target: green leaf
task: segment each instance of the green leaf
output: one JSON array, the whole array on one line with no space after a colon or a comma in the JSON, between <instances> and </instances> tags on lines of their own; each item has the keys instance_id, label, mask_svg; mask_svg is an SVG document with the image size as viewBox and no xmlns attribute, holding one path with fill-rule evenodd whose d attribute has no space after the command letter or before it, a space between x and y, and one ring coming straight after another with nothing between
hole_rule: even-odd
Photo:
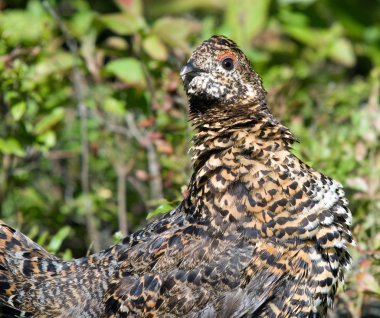
<instances>
[{"instance_id":1,"label":"green leaf","mask_svg":"<svg viewBox=\"0 0 380 318\"><path fill-rule=\"evenodd\" d=\"M81 11L76 14L75 14L70 22L69 27L70 25L70 31L77 37L83 37L87 34L88 34L95 15L94 16L94 12L88 11Z\"/></svg>"},{"instance_id":2,"label":"green leaf","mask_svg":"<svg viewBox=\"0 0 380 318\"><path fill-rule=\"evenodd\" d=\"M62 256L62 259L66 261L71 260L73 257L72 251L70 249L66 249Z\"/></svg>"},{"instance_id":3,"label":"green leaf","mask_svg":"<svg viewBox=\"0 0 380 318\"><path fill-rule=\"evenodd\" d=\"M125 112L125 103L117 99L110 97L109 97L104 100L103 106L106 111L109 112L123 115Z\"/></svg>"},{"instance_id":4,"label":"green leaf","mask_svg":"<svg viewBox=\"0 0 380 318\"><path fill-rule=\"evenodd\" d=\"M122 58L120 59L114 60L109 63L105 66L105 71L110 74L114 75L127 84L134 86L141 87L145 87L146 83L144 73L142 67L140 63L137 59L133 58Z\"/></svg>"},{"instance_id":5,"label":"green leaf","mask_svg":"<svg viewBox=\"0 0 380 318\"><path fill-rule=\"evenodd\" d=\"M289 25L285 25L287 26L283 26L283 31L288 34L288 35L301 42L312 47L317 47L323 43L325 38L324 34L321 29L320 31L307 27L302 28L297 26Z\"/></svg>"},{"instance_id":6,"label":"green leaf","mask_svg":"<svg viewBox=\"0 0 380 318\"><path fill-rule=\"evenodd\" d=\"M11 107L11 113L15 121L19 121L22 117L26 110L26 102L23 101L16 104Z\"/></svg>"},{"instance_id":7,"label":"green leaf","mask_svg":"<svg viewBox=\"0 0 380 318\"><path fill-rule=\"evenodd\" d=\"M155 35L151 35L144 39L142 44L145 51L148 55L154 59L161 61L163 61L167 60L168 56L168 52L166 47L159 38Z\"/></svg>"},{"instance_id":8,"label":"green leaf","mask_svg":"<svg viewBox=\"0 0 380 318\"><path fill-rule=\"evenodd\" d=\"M103 25L110 29L114 32L121 35L131 35L137 32L145 27L146 25L144 18L141 16L132 12L123 11L125 12L120 13L104 15L97 18Z\"/></svg>"},{"instance_id":9,"label":"green leaf","mask_svg":"<svg viewBox=\"0 0 380 318\"><path fill-rule=\"evenodd\" d=\"M22 203L22 209L27 210L37 209L41 209L45 208L48 203L43 195L38 191L35 188L29 187L26 188L21 190L19 195L18 197ZM38 231L38 229L34 229L37 230L36 235Z\"/></svg>"},{"instance_id":10,"label":"green leaf","mask_svg":"<svg viewBox=\"0 0 380 318\"><path fill-rule=\"evenodd\" d=\"M114 233L112 237L112 242L113 240L114 244L117 244L123 237L122 233L119 231L118 231Z\"/></svg>"},{"instance_id":11,"label":"green leaf","mask_svg":"<svg viewBox=\"0 0 380 318\"><path fill-rule=\"evenodd\" d=\"M127 12L132 13L139 15L142 15L143 13L143 5L141 0L115 0L116 3L120 9Z\"/></svg>"},{"instance_id":12,"label":"green leaf","mask_svg":"<svg viewBox=\"0 0 380 318\"><path fill-rule=\"evenodd\" d=\"M356 59L354 51L352 45L347 39L341 38L333 42L329 52L329 57L336 62L345 66L350 67L354 65Z\"/></svg>"},{"instance_id":13,"label":"green leaf","mask_svg":"<svg viewBox=\"0 0 380 318\"><path fill-rule=\"evenodd\" d=\"M48 130L50 131L47 131L42 134L38 135L38 136L37 140L41 143L43 143L46 148L50 148L54 146L56 143L56 135L54 131Z\"/></svg>"},{"instance_id":14,"label":"green leaf","mask_svg":"<svg viewBox=\"0 0 380 318\"><path fill-rule=\"evenodd\" d=\"M278 0L279 4L284 5L300 3L303 4L310 4L316 1L317 0Z\"/></svg>"},{"instance_id":15,"label":"green leaf","mask_svg":"<svg viewBox=\"0 0 380 318\"><path fill-rule=\"evenodd\" d=\"M71 230L69 226L64 226L54 235L49 244L47 249L51 252L54 253L55 253L58 251L62 244L62 243L66 237L67 238L70 233L70 229Z\"/></svg>"},{"instance_id":16,"label":"green leaf","mask_svg":"<svg viewBox=\"0 0 380 318\"><path fill-rule=\"evenodd\" d=\"M156 21L152 29L152 33L156 34L161 40L170 46L175 48L178 47L184 49L188 48L187 40L189 36L200 31L200 25L194 21L188 19L180 18L167 17L163 17Z\"/></svg>"},{"instance_id":17,"label":"green leaf","mask_svg":"<svg viewBox=\"0 0 380 318\"><path fill-rule=\"evenodd\" d=\"M59 74L63 75L67 71L71 70L75 63L73 55L69 53L63 52L56 52L56 53L42 60L41 62L30 69L29 78L32 78L34 82L41 82L47 78L47 77L55 74Z\"/></svg>"},{"instance_id":18,"label":"green leaf","mask_svg":"<svg viewBox=\"0 0 380 318\"><path fill-rule=\"evenodd\" d=\"M148 12L149 16L159 17L165 15L171 15L181 13L188 13L189 11L202 10L202 12L216 12L225 8L225 1L217 0L176 0L172 1L150 1L148 6L146 8Z\"/></svg>"},{"instance_id":19,"label":"green leaf","mask_svg":"<svg viewBox=\"0 0 380 318\"><path fill-rule=\"evenodd\" d=\"M52 29L52 20L47 18L47 14L39 1L29 1L26 10L10 10L2 11L0 15L0 32L2 40L5 40L14 45L19 45L23 43L29 44L32 43L39 43L51 33Z\"/></svg>"},{"instance_id":20,"label":"green leaf","mask_svg":"<svg viewBox=\"0 0 380 318\"><path fill-rule=\"evenodd\" d=\"M148 219L156 215L163 214L168 212L174 209L174 207L166 201L164 203L160 205L153 211L149 212L148 216L147 214L147 219Z\"/></svg>"},{"instance_id":21,"label":"green leaf","mask_svg":"<svg viewBox=\"0 0 380 318\"><path fill-rule=\"evenodd\" d=\"M1 139L0 137L0 153L3 152L1 153L12 155L16 155L21 157L25 155L25 152L22 146L19 141L13 138Z\"/></svg>"},{"instance_id":22,"label":"green leaf","mask_svg":"<svg viewBox=\"0 0 380 318\"><path fill-rule=\"evenodd\" d=\"M44 133L52 128L56 125L63 120L65 112L63 108L56 108L49 114L44 116L36 125L34 129L34 134L36 135L40 135Z\"/></svg>"},{"instance_id":23,"label":"green leaf","mask_svg":"<svg viewBox=\"0 0 380 318\"><path fill-rule=\"evenodd\" d=\"M42 246L45 245L46 240L47 241L49 235L50 234L46 231L43 232L38 236L37 243Z\"/></svg>"},{"instance_id":24,"label":"green leaf","mask_svg":"<svg viewBox=\"0 0 380 318\"><path fill-rule=\"evenodd\" d=\"M121 37L119 36L110 36L112 37L108 37L106 41L107 46L113 49L119 50L125 52L128 48L129 46L127 41Z\"/></svg>"},{"instance_id":25,"label":"green leaf","mask_svg":"<svg viewBox=\"0 0 380 318\"><path fill-rule=\"evenodd\" d=\"M270 0L246 0L240 1L238 6L235 0L229 0L227 3L227 10L225 10L225 26L231 34L230 35L243 47L248 48L250 45L253 37L259 33L267 22L268 18L268 13L270 2ZM239 23L235 23L238 16Z\"/></svg>"}]
</instances>

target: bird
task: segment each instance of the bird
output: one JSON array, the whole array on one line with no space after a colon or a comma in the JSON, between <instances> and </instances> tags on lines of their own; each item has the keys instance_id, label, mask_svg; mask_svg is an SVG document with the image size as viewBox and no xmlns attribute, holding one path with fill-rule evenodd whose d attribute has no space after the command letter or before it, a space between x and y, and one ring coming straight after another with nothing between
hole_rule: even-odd
<instances>
[{"instance_id":1,"label":"bird","mask_svg":"<svg viewBox=\"0 0 380 318\"><path fill-rule=\"evenodd\" d=\"M355 244L350 228L352 217L344 191L340 183L312 168L292 153L292 146L297 140L288 128L281 124L271 113L261 77L254 71L249 60L234 41L224 36L215 35L201 43L193 52L180 72L189 105L189 117L194 130L191 149L192 171L184 198L177 207L103 251L83 258L64 261L51 254L21 233L3 222L0 226L0 317L94 317L235 318L239 317L298 318L323 318L333 303L337 288L343 281L351 262L348 246Z\"/></svg>"}]
</instances>

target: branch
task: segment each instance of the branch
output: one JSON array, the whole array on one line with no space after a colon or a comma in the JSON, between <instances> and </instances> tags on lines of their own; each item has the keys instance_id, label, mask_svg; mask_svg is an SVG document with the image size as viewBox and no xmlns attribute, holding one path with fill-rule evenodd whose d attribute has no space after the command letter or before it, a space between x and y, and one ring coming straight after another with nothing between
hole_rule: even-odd
<instances>
[{"instance_id":1,"label":"branch","mask_svg":"<svg viewBox=\"0 0 380 318\"><path fill-rule=\"evenodd\" d=\"M163 189L160 171L160 165L156 150L152 142L151 141L147 142L148 138L145 137L140 131L135 124L133 116L129 113L126 113L125 119L131 134L141 145L145 147L147 151L148 161L148 169L150 177L150 199L163 199Z\"/></svg>"},{"instance_id":2,"label":"branch","mask_svg":"<svg viewBox=\"0 0 380 318\"><path fill-rule=\"evenodd\" d=\"M119 166L117 169L117 182L118 204L118 219L119 227L120 231L123 236L127 236L128 234L127 211L127 206L126 193L127 189L126 184L126 178L128 171L127 172L128 169L124 166Z\"/></svg>"},{"instance_id":3,"label":"branch","mask_svg":"<svg viewBox=\"0 0 380 318\"><path fill-rule=\"evenodd\" d=\"M63 35L65 42L69 49L71 53L73 53L76 57L77 55L77 51L78 47L76 42L75 40L70 34L64 23L51 4L48 0L43 0L42 3L45 8L53 18Z\"/></svg>"},{"instance_id":4,"label":"branch","mask_svg":"<svg viewBox=\"0 0 380 318\"><path fill-rule=\"evenodd\" d=\"M89 194L90 190L89 165L89 148L87 122L87 108L85 104L85 97L88 90L88 86L82 73L77 64L74 64L72 74L72 78L74 89L74 96L77 102L77 107L80 118L81 144L81 185L84 198L84 206L86 218L86 224L90 239L93 244L93 248L95 252L100 251L100 246L99 233L96 227L96 221L94 215L92 204ZM42 3L46 9L51 15L57 24L62 34L66 44L77 62L79 58L78 53L78 46L76 42L69 32L64 23L52 6L49 1L45 0Z\"/></svg>"},{"instance_id":5,"label":"branch","mask_svg":"<svg viewBox=\"0 0 380 318\"><path fill-rule=\"evenodd\" d=\"M5 200L8 187L8 182L11 172L13 159L11 155L5 154L4 155L2 159L2 168L0 172L0 211L4 210L2 205Z\"/></svg>"}]
</instances>

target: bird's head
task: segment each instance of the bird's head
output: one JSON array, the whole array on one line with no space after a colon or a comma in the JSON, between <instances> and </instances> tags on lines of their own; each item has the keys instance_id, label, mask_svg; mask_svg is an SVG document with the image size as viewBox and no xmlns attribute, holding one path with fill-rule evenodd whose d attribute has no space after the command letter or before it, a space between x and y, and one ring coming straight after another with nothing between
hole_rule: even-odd
<instances>
[{"instance_id":1,"label":"bird's head","mask_svg":"<svg viewBox=\"0 0 380 318\"><path fill-rule=\"evenodd\" d=\"M260 78L252 68L248 59L232 40L222 36L214 36L203 42L192 54L187 63L182 68L180 72L190 103L190 110L194 113L204 113L216 106L231 106L249 102L259 101L265 99L265 92Z\"/></svg>"}]
</instances>

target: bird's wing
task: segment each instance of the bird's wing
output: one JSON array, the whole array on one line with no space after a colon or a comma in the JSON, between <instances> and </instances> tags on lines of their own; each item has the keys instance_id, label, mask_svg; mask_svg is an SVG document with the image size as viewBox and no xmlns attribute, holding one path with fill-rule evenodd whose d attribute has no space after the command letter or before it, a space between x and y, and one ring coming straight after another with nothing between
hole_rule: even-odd
<instances>
[{"instance_id":1,"label":"bird's wing","mask_svg":"<svg viewBox=\"0 0 380 318\"><path fill-rule=\"evenodd\" d=\"M159 244L152 242L145 246L140 246L140 256L130 254L129 260L115 275L106 296L106 313L104 317L240 317L253 314L267 301L272 297L282 281L286 271L279 270L276 264L281 261L285 254L285 249L268 248L265 243L254 245L243 244L235 238L223 239L218 239L207 237L202 240L196 240L194 235L183 234L176 243L176 248L170 248L170 242L175 239L161 240L162 247L166 250L153 262L149 259L147 263L155 264L148 270L142 267L138 273L133 264L141 264L141 260L152 255L151 245L156 245L156 251L160 250Z\"/></svg>"}]
</instances>

